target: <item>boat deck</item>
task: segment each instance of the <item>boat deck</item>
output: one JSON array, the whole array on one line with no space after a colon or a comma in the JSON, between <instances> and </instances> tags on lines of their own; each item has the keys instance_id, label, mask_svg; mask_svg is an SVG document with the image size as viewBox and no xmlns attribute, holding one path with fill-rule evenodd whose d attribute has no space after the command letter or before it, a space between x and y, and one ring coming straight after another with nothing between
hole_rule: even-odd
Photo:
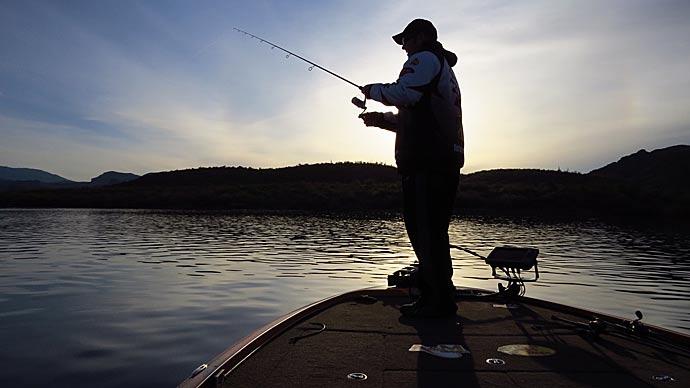
<instances>
[{"instance_id":1,"label":"boat deck","mask_svg":"<svg viewBox=\"0 0 690 388\"><path fill-rule=\"evenodd\" d=\"M351 293L322 310L312 308L264 344L245 347L242 357L215 367L204 386L243 387L477 387L511 386L530 387L540 386L559 387L622 386L629 387L664 386L690 386L690 360L687 345L677 341L675 347L660 341L658 334L643 340L631 334L608 331L595 338L569 325L552 320L553 315L575 321L587 321L592 316L584 317L581 310L524 298L507 305L496 299L476 297L458 300L458 316L446 319L409 319L401 316L397 308L411 299L400 290L381 290L369 292ZM413 344L433 345L442 344L460 344L470 352L459 359L449 359L422 352L408 351ZM500 346L515 344L539 345L556 351L553 355L531 356L512 355L497 351ZM364 381L347 378L350 373L366 374ZM505 364L489 364L487 359L501 359ZM688 337L670 333L684 340Z\"/></svg>"}]
</instances>

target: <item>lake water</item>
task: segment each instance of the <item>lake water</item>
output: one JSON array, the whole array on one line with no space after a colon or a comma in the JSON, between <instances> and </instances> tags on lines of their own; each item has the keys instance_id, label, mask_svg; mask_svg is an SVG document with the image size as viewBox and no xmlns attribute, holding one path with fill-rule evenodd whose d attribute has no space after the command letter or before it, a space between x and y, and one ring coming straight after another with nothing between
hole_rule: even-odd
<instances>
[{"instance_id":1,"label":"lake water","mask_svg":"<svg viewBox=\"0 0 690 388\"><path fill-rule=\"evenodd\" d=\"M387 275L414 260L400 217L245 215L193 212L99 210L0 210L0 386L174 386L198 366L258 327L301 306L332 295L363 287L385 287ZM690 334L690 232L656 224L646 227L609 224L597 221L563 222L521 218L465 217L453 219L450 230L451 241L486 255L493 246L509 244L540 248L540 282L528 285L527 295L631 318L635 309L643 310L645 322ZM460 251L453 252L456 285L495 289L497 281L489 279L490 270L481 260Z\"/></svg>"}]
</instances>

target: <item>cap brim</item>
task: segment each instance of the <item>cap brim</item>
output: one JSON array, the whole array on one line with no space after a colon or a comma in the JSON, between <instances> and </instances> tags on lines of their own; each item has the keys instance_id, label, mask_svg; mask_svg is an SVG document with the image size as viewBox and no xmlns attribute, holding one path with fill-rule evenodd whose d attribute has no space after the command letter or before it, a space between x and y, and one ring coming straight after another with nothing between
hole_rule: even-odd
<instances>
[{"instance_id":1,"label":"cap brim","mask_svg":"<svg viewBox=\"0 0 690 388\"><path fill-rule=\"evenodd\" d=\"M404 32L402 32L393 36L392 37L395 42L399 45L402 45L403 43Z\"/></svg>"}]
</instances>

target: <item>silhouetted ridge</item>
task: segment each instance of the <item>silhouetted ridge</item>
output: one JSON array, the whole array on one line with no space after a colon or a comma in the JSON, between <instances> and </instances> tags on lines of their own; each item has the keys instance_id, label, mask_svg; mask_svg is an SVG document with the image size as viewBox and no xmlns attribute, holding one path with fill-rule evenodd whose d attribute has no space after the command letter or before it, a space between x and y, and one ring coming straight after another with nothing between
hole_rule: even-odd
<instances>
[{"instance_id":1,"label":"silhouetted ridge","mask_svg":"<svg viewBox=\"0 0 690 388\"><path fill-rule=\"evenodd\" d=\"M343 162L263 169L240 167L214 167L155 173L151 173L129 182L103 187L82 183L80 187L60 190L48 189L17 191L0 191L0 207L68 207L123 208L275 210L329 211L396 210L401 208L400 178L393 167L379 164ZM648 216L672 216L677 219L690 216L690 193L685 182L688 175L688 146L678 146L650 152L641 151L587 174L573 172L531 169L506 169L482 171L461 176L456 205L459 212L541 214L568 214L580 217L603 215Z\"/></svg>"},{"instance_id":2,"label":"silhouetted ridge","mask_svg":"<svg viewBox=\"0 0 690 388\"><path fill-rule=\"evenodd\" d=\"M581 173L536 169L496 169L494 170L486 170L473 173L466 175L465 182L481 183L514 184L514 183L535 185L562 184L580 182L584 179Z\"/></svg>"},{"instance_id":3,"label":"silhouetted ridge","mask_svg":"<svg viewBox=\"0 0 690 388\"><path fill-rule=\"evenodd\" d=\"M690 176L690 145L678 145L649 152L643 149L633 154L623 157L619 161L611 163L604 167L591 171L590 175L631 182L649 189L664 191L690 191L690 186L687 181Z\"/></svg>"},{"instance_id":4,"label":"silhouetted ridge","mask_svg":"<svg viewBox=\"0 0 690 388\"><path fill-rule=\"evenodd\" d=\"M253 184L285 183L292 182L350 183L360 181L390 182L398 179L396 168L382 164L343 162L341 163L327 163L308 165L301 165L289 167L260 169L243 167L207 167L166 172L150 173L143 176L135 181L128 183L132 186L173 186L208 185Z\"/></svg>"},{"instance_id":5,"label":"silhouetted ridge","mask_svg":"<svg viewBox=\"0 0 690 388\"><path fill-rule=\"evenodd\" d=\"M91 179L90 184L94 186L104 186L117 184L131 181L139 178L139 175L134 174L130 173L125 173L113 171L109 171Z\"/></svg>"},{"instance_id":6,"label":"silhouetted ridge","mask_svg":"<svg viewBox=\"0 0 690 388\"><path fill-rule=\"evenodd\" d=\"M0 180L7 181L18 181L48 183L70 183L71 181L60 176L42 170L29 168L17 168L2 166L0 166Z\"/></svg>"}]
</instances>

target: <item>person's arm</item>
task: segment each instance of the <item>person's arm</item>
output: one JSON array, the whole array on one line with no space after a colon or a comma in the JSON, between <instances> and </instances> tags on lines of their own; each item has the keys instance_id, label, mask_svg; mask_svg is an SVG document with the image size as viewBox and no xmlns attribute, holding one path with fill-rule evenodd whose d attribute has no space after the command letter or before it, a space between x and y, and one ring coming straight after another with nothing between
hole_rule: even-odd
<instances>
[{"instance_id":1,"label":"person's arm","mask_svg":"<svg viewBox=\"0 0 690 388\"><path fill-rule=\"evenodd\" d=\"M358 115L364 122L365 126L372 126L388 130L396 133L397 121L397 115L391 112L387 112L383 113L379 112L369 112Z\"/></svg>"},{"instance_id":2,"label":"person's arm","mask_svg":"<svg viewBox=\"0 0 690 388\"><path fill-rule=\"evenodd\" d=\"M364 86L362 89L366 97L377 101L389 106L405 107L413 105L418 102L422 95L422 88L430 83L439 72L441 65L436 55L428 51L423 51L410 56L404 65L396 82L388 84L372 84Z\"/></svg>"}]
</instances>

